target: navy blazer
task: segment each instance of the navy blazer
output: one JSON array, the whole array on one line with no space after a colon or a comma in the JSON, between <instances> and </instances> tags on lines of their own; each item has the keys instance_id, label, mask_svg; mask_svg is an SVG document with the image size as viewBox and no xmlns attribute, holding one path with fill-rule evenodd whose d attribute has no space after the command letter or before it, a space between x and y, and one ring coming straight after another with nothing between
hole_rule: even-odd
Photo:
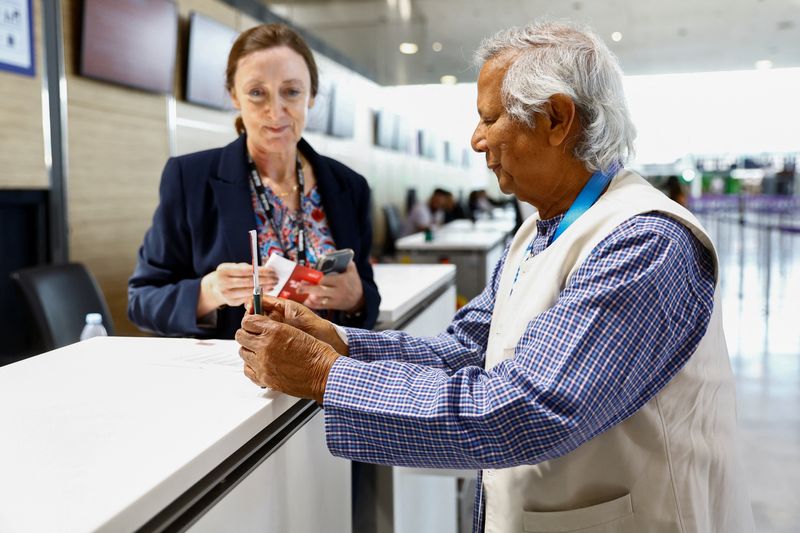
<instances>
[{"instance_id":1,"label":"navy blazer","mask_svg":"<svg viewBox=\"0 0 800 533\"><path fill-rule=\"evenodd\" d=\"M140 328L163 335L221 338L233 338L244 315L244 307L224 307L218 310L216 328L198 327L196 313L201 278L224 262L250 262L248 231L257 228L252 205L245 138L243 134L235 141L224 147L171 158L166 163L160 184L160 201L139 253L137 266L128 284L128 317ZM336 312L335 322L369 329L376 323L380 299L369 260L372 236L370 217L370 191L365 179L343 164L318 154L302 139L297 147L312 166L327 219L337 248L353 248L355 255L354 260L362 282L365 305L363 312L352 318Z\"/></svg>"}]
</instances>

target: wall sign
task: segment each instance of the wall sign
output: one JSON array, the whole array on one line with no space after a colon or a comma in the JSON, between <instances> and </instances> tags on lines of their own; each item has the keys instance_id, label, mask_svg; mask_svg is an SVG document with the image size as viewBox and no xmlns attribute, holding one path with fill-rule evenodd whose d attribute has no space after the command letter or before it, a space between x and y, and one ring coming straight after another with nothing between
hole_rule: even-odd
<instances>
[{"instance_id":1,"label":"wall sign","mask_svg":"<svg viewBox=\"0 0 800 533\"><path fill-rule=\"evenodd\" d=\"M33 16L31 0L0 0L0 70L4 70L31 76L35 75L33 40Z\"/></svg>"}]
</instances>

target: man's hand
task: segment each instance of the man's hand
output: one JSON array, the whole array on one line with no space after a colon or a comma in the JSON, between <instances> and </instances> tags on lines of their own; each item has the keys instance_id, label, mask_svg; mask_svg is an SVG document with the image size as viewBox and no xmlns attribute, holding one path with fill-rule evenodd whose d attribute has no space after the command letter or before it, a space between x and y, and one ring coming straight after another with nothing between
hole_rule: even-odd
<instances>
[{"instance_id":1,"label":"man's hand","mask_svg":"<svg viewBox=\"0 0 800 533\"><path fill-rule=\"evenodd\" d=\"M329 345L287 324L259 315L246 315L242 322L242 328L237 331L235 339L241 346L239 352L244 362L244 373L253 382L296 397L313 399L322 405L328 375L331 368L340 355Z\"/></svg>"},{"instance_id":2,"label":"man's hand","mask_svg":"<svg viewBox=\"0 0 800 533\"><path fill-rule=\"evenodd\" d=\"M262 294L262 310L264 315L270 319L290 325L332 346L336 352L342 355L348 355L348 347L342 340L335 327L331 322L320 317L304 305L292 300L277 298ZM252 313L252 304L248 303L248 314Z\"/></svg>"}]
</instances>

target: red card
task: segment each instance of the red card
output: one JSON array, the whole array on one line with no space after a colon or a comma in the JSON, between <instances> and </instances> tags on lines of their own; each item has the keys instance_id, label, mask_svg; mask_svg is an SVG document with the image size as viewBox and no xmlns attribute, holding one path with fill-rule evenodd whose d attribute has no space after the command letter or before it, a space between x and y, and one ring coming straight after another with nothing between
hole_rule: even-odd
<instances>
[{"instance_id":1,"label":"red card","mask_svg":"<svg viewBox=\"0 0 800 533\"><path fill-rule=\"evenodd\" d=\"M302 303L309 295L301 292L300 287L305 284L308 285L318 285L323 276L323 273L313 268L297 265L281 290L278 295L280 298L291 299Z\"/></svg>"}]
</instances>

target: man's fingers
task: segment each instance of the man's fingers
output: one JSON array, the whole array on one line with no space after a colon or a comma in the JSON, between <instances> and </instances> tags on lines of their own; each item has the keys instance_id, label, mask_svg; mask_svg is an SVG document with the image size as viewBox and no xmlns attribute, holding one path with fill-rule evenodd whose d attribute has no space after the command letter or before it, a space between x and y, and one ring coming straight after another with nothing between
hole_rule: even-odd
<instances>
[{"instance_id":1,"label":"man's fingers","mask_svg":"<svg viewBox=\"0 0 800 533\"><path fill-rule=\"evenodd\" d=\"M266 295L262 295L262 308L266 314L274 310L282 314L283 314L285 306L285 302L278 298L272 296Z\"/></svg>"},{"instance_id":2,"label":"man's fingers","mask_svg":"<svg viewBox=\"0 0 800 533\"><path fill-rule=\"evenodd\" d=\"M275 321L280 322L284 322L285 306L285 301L266 295L262 295L262 314Z\"/></svg>"},{"instance_id":3,"label":"man's fingers","mask_svg":"<svg viewBox=\"0 0 800 533\"><path fill-rule=\"evenodd\" d=\"M285 305L284 316L287 323L291 323L296 320L302 318L304 308L302 304L296 303Z\"/></svg>"},{"instance_id":4,"label":"man's fingers","mask_svg":"<svg viewBox=\"0 0 800 533\"><path fill-rule=\"evenodd\" d=\"M236 342L240 344L239 355L246 363L251 363L261 355L270 344L269 339L265 339L259 335L250 333L242 329L238 329L235 335Z\"/></svg>"},{"instance_id":5,"label":"man's fingers","mask_svg":"<svg viewBox=\"0 0 800 533\"><path fill-rule=\"evenodd\" d=\"M244 367L244 374L255 384L261 386L261 383L260 383L254 370L249 365L245 364Z\"/></svg>"},{"instance_id":6,"label":"man's fingers","mask_svg":"<svg viewBox=\"0 0 800 533\"><path fill-rule=\"evenodd\" d=\"M249 363L254 355L254 353L243 345L241 345L238 351L240 357L246 364L250 364ZM239 329L235 335L237 342L239 342Z\"/></svg>"},{"instance_id":7,"label":"man's fingers","mask_svg":"<svg viewBox=\"0 0 800 533\"><path fill-rule=\"evenodd\" d=\"M256 335L262 335L269 330L271 326L275 322L262 315L245 315L241 323L242 329L249 333Z\"/></svg>"}]
</instances>

